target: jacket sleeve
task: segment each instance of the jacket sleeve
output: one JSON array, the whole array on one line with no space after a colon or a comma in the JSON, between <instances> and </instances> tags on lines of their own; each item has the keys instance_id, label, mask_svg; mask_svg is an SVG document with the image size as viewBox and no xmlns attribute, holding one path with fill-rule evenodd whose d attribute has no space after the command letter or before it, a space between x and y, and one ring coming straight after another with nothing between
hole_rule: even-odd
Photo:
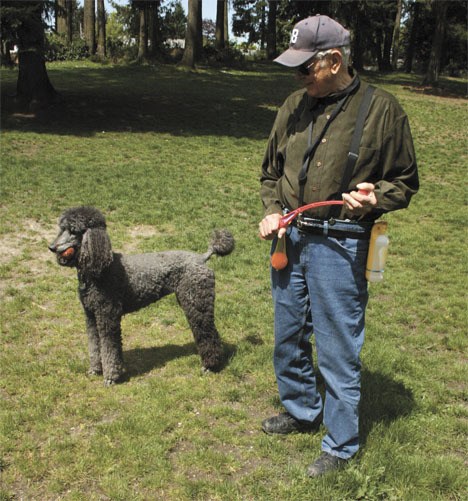
<instances>
[{"instance_id":1,"label":"jacket sleeve","mask_svg":"<svg viewBox=\"0 0 468 501\"><path fill-rule=\"evenodd\" d=\"M403 113L395 121L393 125L384 138L381 153L381 172L380 179L376 184L375 194L377 199L377 211L382 213L404 208L408 207L411 197L419 190L419 182L416 158L410 129L407 116Z\"/></svg>"},{"instance_id":2,"label":"jacket sleeve","mask_svg":"<svg viewBox=\"0 0 468 501\"><path fill-rule=\"evenodd\" d=\"M262 171L260 181L261 183L260 194L266 215L277 213L282 213L282 205L277 193L277 182L283 174L284 162L284 156L279 150L279 142L282 134L281 127L282 110L280 109L277 115L271 132L269 138L262 164Z\"/></svg>"}]
</instances>

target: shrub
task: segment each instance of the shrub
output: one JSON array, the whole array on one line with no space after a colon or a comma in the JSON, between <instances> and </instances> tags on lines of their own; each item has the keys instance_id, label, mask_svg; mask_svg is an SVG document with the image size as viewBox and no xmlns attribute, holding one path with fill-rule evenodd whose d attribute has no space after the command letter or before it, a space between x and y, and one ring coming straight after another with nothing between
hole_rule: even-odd
<instances>
[{"instance_id":1,"label":"shrub","mask_svg":"<svg viewBox=\"0 0 468 501\"><path fill-rule=\"evenodd\" d=\"M87 47L85 41L79 38L74 39L71 44L67 44L63 36L52 33L46 33L45 56L46 61L82 60L89 57L89 52Z\"/></svg>"}]
</instances>

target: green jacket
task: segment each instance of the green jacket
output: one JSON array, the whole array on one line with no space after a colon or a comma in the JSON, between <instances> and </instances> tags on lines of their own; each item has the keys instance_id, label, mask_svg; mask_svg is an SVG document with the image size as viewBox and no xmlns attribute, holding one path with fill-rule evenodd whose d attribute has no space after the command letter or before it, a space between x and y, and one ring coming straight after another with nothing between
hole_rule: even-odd
<instances>
[{"instance_id":1,"label":"green jacket","mask_svg":"<svg viewBox=\"0 0 468 501\"><path fill-rule=\"evenodd\" d=\"M343 207L339 219L352 219L375 220L383 213L407 207L413 194L417 192L419 185L416 161L412 138L407 116L396 99L384 90L375 89L364 128L359 151L359 155L348 191L353 190L359 182L372 182L376 187L377 207L370 213L359 219ZM299 189L298 176L303 164L303 156L309 144L310 122L313 121L312 140L320 133L337 103L321 104L322 100L310 97L303 89L290 95L279 110L271 132L262 166L261 195L266 214L281 213L283 208L296 209L299 205ZM342 110L331 124L310 162L304 193L303 204L332 199L341 199L340 186L345 167L352 135L362 97L368 84L361 81L359 88L348 98ZM327 206L306 213L310 217L327 218L330 210Z\"/></svg>"}]
</instances>

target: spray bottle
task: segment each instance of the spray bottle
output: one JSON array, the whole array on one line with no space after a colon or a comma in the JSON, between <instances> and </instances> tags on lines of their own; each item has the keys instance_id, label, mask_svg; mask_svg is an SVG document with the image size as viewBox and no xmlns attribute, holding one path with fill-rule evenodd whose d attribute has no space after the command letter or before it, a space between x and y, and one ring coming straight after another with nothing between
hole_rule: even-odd
<instances>
[{"instance_id":1,"label":"spray bottle","mask_svg":"<svg viewBox=\"0 0 468 501\"><path fill-rule=\"evenodd\" d=\"M389 243L389 239L387 235L387 222L378 222L373 225L371 233L369 248L366 267L366 279L370 282L379 282L383 280L383 276Z\"/></svg>"}]
</instances>

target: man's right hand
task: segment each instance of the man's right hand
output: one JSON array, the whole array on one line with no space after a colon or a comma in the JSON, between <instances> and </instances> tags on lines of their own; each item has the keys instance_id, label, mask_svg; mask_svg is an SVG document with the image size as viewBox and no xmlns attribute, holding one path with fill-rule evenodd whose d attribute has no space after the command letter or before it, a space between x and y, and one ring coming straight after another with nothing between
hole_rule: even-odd
<instances>
[{"instance_id":1,"label":"man's right hand","mask_svg":"<svg viewBox=\"0 0 468 501\"><path fill-rule=\"evenodd\" d=\"M277 235L281 239L286 232L286 228L279 229L279 223L281 219L282 215L280 214L272 214L265 216L263 220L259 223L260 238L266 240L272 240Z\"/></svg>"}]
</instances>

